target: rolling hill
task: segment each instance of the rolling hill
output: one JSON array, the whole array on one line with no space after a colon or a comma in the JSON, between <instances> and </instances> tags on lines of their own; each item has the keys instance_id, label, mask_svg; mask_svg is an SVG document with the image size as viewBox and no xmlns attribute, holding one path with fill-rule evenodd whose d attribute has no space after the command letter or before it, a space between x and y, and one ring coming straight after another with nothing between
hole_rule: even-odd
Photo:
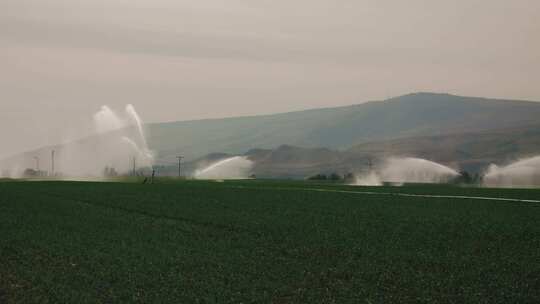
<instances>
[{"instance_id":1,"label":"rolling hill","mask_svg":"<svg viewBox=\"0 0 540 304\"><path fill-rule=\"evenodd\" d=\"M204 155L215 152L239 154L255 148L272 149L284 144L309 148L324 147L334 149L346 149L363 143L415 137L470 133L499 129L522 127L537 124L540 116L540 103L455 96L446 94L418 93L390 99L349 106L260 116L205 120L152 124L148 125L150 147L158 152L158 159L171 160L178 154L185 155L187 160L192 160Z\"/></svg>"},{"instance_id":2,"label":"rolling hill","mask_svg":"<svg viewBox=\"0 0 540 304\"><path fill-rule=\"evenodd\" d=\"M175 174L176 155L181 155L185 157L187 171L226 155L246 154L257 161L256 172L262 176L276 176L299 177L322 171L336 171L359 170L366 166L366 159L378 159L388 156L412 156L423 157L455 167L480 172L489 162L501 163L522 157L540 153L540 102L518 101L454 96L446 94L416 93L381 101L376 101L348 106L269 115L147 124L149 147L156 152L156 164L166 172ZM34 155L48 160L52 148L60 155L74 145L79 150L90 150L100 139L96 137L91 137L63 146L53 146L34 151L30 151L0 162L0 169L17 166L21 169L34 167ZM87 161L81 158L81 164Z\"/></svg>"},{"instance_id":3,"label":"rolling hill","mask_svg":"<svg viewBox=\"0 0 540 304\"><path fill-rule=\"evenodd\" d=\"M451 167L457 170L464 170L474 173L481 173L491 164L506 164L521 158L540 154L540 124L523 127L500 129L480 132L405 138L392 140L364 143L342 151L323 148L304 148L284 145L274 149L264 150L256 149L245 154L255 162L254 173L260 177L271 177L300 178L320 173L337 173L344 174L350 172L356 173L368 170L369 163L377 163L389 157L414 157L425 158Z\"/></svg>"}]
</instances>

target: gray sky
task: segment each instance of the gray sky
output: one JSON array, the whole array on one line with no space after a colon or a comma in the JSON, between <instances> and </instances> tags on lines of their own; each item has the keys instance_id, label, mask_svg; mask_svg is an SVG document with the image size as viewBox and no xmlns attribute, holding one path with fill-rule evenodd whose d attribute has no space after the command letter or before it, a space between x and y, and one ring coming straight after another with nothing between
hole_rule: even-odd
<instances>
[{"instance_id":1,"label":"gray sky","mask_svg":"<svg viewBox=\"0 0 540 304\"><path fill-rule=\"evenodd\" d=\"M540 0L349 0L42 0L0 0L0 157L46 144L64 141L88 134L92 115L103 103L120 110L126 103L133 103L145 121L166 121L270 113L317 107L335 106L385 98L417 91L446 92L463 95L540 100Z\"/></svg>"}]
</instances>

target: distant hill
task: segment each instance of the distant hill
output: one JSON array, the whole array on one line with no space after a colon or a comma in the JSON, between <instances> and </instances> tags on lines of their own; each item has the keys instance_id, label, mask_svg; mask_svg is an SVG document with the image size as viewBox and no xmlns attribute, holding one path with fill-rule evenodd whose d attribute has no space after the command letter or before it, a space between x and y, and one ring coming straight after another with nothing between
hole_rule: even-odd
<instances>
[{"instance_id":1,"label":"distant hill","mask_svg":"<svg viewBox=\"0 0 540 304\"><path fill-rule=\"evenodd\" d=\"M149 147L157 153L157 164L165 173L176 174L176 155L184 155L186 173L222 157L247 153L250 158L256 159L256 171L262 176L300 177L319 172L361 170L368 160L397 155L423 157L455 167L475 171L481 170L491 162L502 163L521 157L540 153L540 102L535 102L492 99L454 96L446 94L416 93L381 101L375 101L356 105L279 114L245 117L147 124ZM55 146L23 153L0 163L0 169L17 165L22 169L34 166L34 155L44 159L50 158L50 150L54 148L60 156L67 146ZM93 136L67 145L72 146L87 147L89 151L99 139Z\"/></svg>"},{"instance_id":2,"label":"distant hill","mask_svg":"<svg viewBox=\"0 0 540 304\"><path fill-rule=\"evenodd\" d=\"M255 162L254 173L260 177L303 178L320 173L357 173L367 171L371 163L375 167L389 157L417 157L424 158L444 164L458 170L464 170L474 173L480 173L488 166L493 163L500 164L506 164L523 157L528 157L540 154L540 123L523 127L500 129L480 132L406 138L384 141L380 141L361 144L343 151L324 148L304 148L287 145L283 145L275 149L254 149L244 154ZM210 155L209 160L216 160L216 155ZM232 155L220 155L220 158L226 158ZM203 163L199 159L198 164Z\"/></svg>"},{"instance_id":3,"label":"distant hill","mask_svg":"<svg viewBox=\"0 0 540 304\"><path fill-rule=\"evenodd\" d=\"M349 172L355 165L347 161L346 153L325 148L304 148L287 145L283 145L275 149L266 150L258 149L252 150L245 154L250 160L254 161L253 173L259 177L303 178L322 172Z\"/></svg>"},{"instance_id":4,"label":"distant hill","mask_svg":"<svg viewBox=\"0 0 540 304\"><path fill-rule=\"evenodd\" d=\"M520 158L529 157L540 154L540 123L514 128L508 128L485 131L434 136L416 137L361 144L347 150L349 154L358 156L367 155L383 157L390 156L410 156L426 158L457 168L464 169L475 172L483 169L491 163L506 164Z\"/></svg>"},{"instance_id":5,"label":"distant hill","mask_svg":"<svg viewBox=\"0 0 540 304\"><path fill-rule=\"evenodd\" d=\"M177 154L185 155L187 160L192 160L210 153L219 152L238 154L257 148L272 149L284 144L309 148L320 147L335 149L345 149L363 143L413 137L449 135L527 126L538 123L540 115L540 103L454 96L446 94L418 93L390 99L349 106L260 116L149 124L149 146L157 151L160 159L172 161Z\"/></svg>"}]
</instances>

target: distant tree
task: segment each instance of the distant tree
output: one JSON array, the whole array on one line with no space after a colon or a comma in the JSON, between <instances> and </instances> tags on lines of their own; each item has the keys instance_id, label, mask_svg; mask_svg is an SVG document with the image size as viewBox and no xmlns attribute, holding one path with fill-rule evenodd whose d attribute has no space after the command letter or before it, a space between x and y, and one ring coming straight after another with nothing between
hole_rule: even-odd
<instances>
[{"instance_id":1,"label":"distant tree","mask_svg":"<svg viewBox=\"0 0 540 304\"><path fill-rule=\"evenodd\" d=\"M35 170L30 168L28 168L24 171L23 175L26 177L34 177L38 176L38 171Z\"/></svg>"},{"instance_id":2,"label":"distant tree","mask_svg":"<svg viewBox=\"0 0 540 304\"><path fill-rule=\"evenodd\" d=\"M310 180L326 180L328 179L326 175L324 174L318 174L311 176L306 179Z\"/></svg>"},{"instance_id":3,"label":"distant tree","mask_svg":"<svg viewBox=\"0 0 540 304\"><path fill-rule=\"evenodd\" d=\"M461 179L461 183L467 184L471 184L472 182L472 178L468 171L461 171L460 173Z\"/></svg>"},{"instance_id":4,"label":"distant tree","mask_svg":"<svg viewBox=\"0 0 540 304\"><path fill-rule=\"evenodd\" d=\"M475 173L472 178L472 183L475 184L481 184L482 182L482 177L479 173Z\"/></svg>"},{"instance_id":5,"label":"distant tree","mask_svg":"<svg viewBox=\"0 0 540 304\"><path fill-rule=\"evenodd\" d=\"M328 178L330 180L334 181L338 181L343 179L342 176L336 173L332 173Z\"/></svg>"},{"instance_id":6,"label":"distant tree","mask_svg":"<svg viewBox=\"0 0 540 304\"><path fill-rule=\"evenodd\" d=\"M473 185L475 184L479 184L482 182L482 178L479 173L471 174L467 171L461 171L459 175L452 182L455 184L469 184Z\"/></svg>"},{"instance_id":7,"label":"distant tree","mask_svg":"<svg viewBox=\"0 0 540 304\"><path fill-rule=\"evenodd\" d=\"M345 181L350 182L354 181L356 178L355 174L350 172L344 175L344 179Z\"/></svg>"}]
</instances>

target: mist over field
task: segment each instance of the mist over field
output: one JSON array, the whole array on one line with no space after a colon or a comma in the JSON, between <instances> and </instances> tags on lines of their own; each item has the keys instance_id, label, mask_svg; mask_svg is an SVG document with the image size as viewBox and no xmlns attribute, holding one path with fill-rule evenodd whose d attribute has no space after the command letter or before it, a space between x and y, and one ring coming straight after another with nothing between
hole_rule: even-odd
<instances>
[{"instance_id":1,"label":"mist over field","mask_svg":"<svg viewBox=\"0 0 540 304\"><path fill-rule=\"evenodd\" d=\"M89 115L87 119L93 122L94 132L90 138L84 138L62 145L52 145L37 152L1 163L2 176L14 178L28 177L28 170L35 170L33 174L39 177L68 178L93 177L104 177L122 174L132 174L139 168L152 168L154 161L154 155L147 145L146 136L142 121L132 104L127 104L123 112L116 112L106 105L102 106L94 115Z\"/></svg>"},{"instance_id":2,"label":"mist over field","mask_svg":"<svg viewBox=\"0 0 540 304\"><path fill-rule=\"evenodd\" d=\"M399 185L406 183L446 183L460 174L453 169L448 167L428 160L416 158L390 158L385 161L379 170L375 171L371 171L364 175L359 176L355 182L356 185L371 186L375 186L382 185L383 181Z\"/></svg>"},{"instance_id":3,"label":"mist over field","mask_svg":"<svg viewBox=\"0 0 540 304\"><path fill-rule=\"evenodd\" d=\"M496 164L492 164L487 171L484 178L484 185L491 187L514 187L518 188L521 187L540 186L540 155L533 157L519 160L505 166L497 166Z\"/></svg>"}]
</instances>

